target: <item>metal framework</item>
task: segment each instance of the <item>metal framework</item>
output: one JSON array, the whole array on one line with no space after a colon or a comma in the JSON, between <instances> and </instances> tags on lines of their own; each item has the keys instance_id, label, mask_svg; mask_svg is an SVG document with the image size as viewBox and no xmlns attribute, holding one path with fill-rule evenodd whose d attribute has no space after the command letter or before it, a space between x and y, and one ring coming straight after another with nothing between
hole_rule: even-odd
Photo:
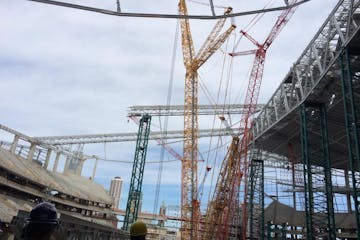
<instances>
[{"instance_id":1,"label":"metal framework","mask_svg":"<svg viewBox=\"0 0 360 240\"><path fill-rule=\"evenodd\" d=\"M88 144L105 143L116 142L137 141L137 133L112 133L110 134L101 134L79 135L50 136L38 137L34 137L34 139L42 141L45 143L53 145L59 145L82 144ZM225 129L200 129L198 137L200 138L204 137L223 136L230 136L232 132L241 135L242 133L242 129L236 128L231 128L230 130L223 128ZM173 131L168 131L164 132L158 131L151 131L149 135L149 140L166 139L184 139L183 132L184 131L177 130Z\"/></svg>"},{"instance_id":2,"label":"metal framework","mask_svg":"<svg viewBox=\"0 0 360 240\"><path fill-rule=\"evenodd\" d=\"M351 172L351 176L353 193L353 199L355 207L355 212L357 227L357 238L360 239L360 173L360 155L359 134L359 130L360 124L357 116L359 116L359 109L358 102L354 101L353 81L359 81L354 74L351 68L350 61L350 57L347 49L346 48L340 57L342 73L341 71L342 85L343 97L345 116L345 121L346 127L348 148L349 162Z\"/></svg>"},{"instance_id":3,"label":"metal framework","mask_svg":"<svg viewBox=\"0 0 360 240\"><path fill-rule=\"evenodd\" d=\"M132 223L134 223L137 219L142 191L142 184L145 164L147 149L148 142L150 130L151 120L151 116L145 114L140 120L138 135L138 140L137 140L133 166L128 198L127 203L126 211L124 221L123 229L128 230Z\"/></svg>"},{"instance_id":4,"label":"metal framework","mask_svg":"<svg viewBox=\"0 0 360 240\"><path fill-rule=\"evenodd\" d=\"M223 219L223 213L230 211L237 211L234 209L230 209L230 200L228 196L232 182L234 182L236 177L232 171L236 166L236 162L238 159L239 152L238 151L239 137L234 136L228 152L222 164L219 177L215 187L214 193L213 195L217 197L216 201L211 201L208 205L206 213L207 215L205 221L205 228L204 235L201 239L222 239L221 236L230 227L227 219Z\"/></svg>"},{"instance_id":5,"label":"metal framework","mask_svg":"<svg viewBox=\"0 0 360 240\"><path fill-rule=\"evenodd\" d=\"M329 239L336 239L335 219L334 214L333 197L331 173L329 152L328 147L328 143L326 117L326 110L324 104L312 103L305 102L301 107L300 115L301 129L301 135L302 157L305 191L306 230L307 239L312 239L326 237ZM326 191L319 191L323 189Z\"/></svg>"},{"instance_id":6,"label":"metal framework","mask_svg":"<svg viewBox=\"0 0 360 240\"><path fill-rule=\"evenodd\" d=\"M180 19L180 24L182 36L182 42L183 62L186 70L185 79L184 114L184 142L183 147L182 170L181 215L182 220L181 235L181 239L198 239L198 231L200 212L198 197L197 161L198 161L198 75L197 71L221 46L230 35L235 28L233 24L224 32L220 34L227 18L218 20L218 21L197 53L195 51L190 28L189 19ZM180 15L187 15L188 12L185 0L180 0L178 6ZM224 14L229 14L232 9L228 7Z\"/></svg>"},{"instance_id":7,"label":"metal framework","mask_svg":"<svg viewBox=\"0 0 360 240\"><path fill-rule=\"evenodd\" d=\"M346 46L359 30L360 26L357 19L360 9L360 0L341 0L337 5L309 44L295 63L269 101L256 118L256 124L255 139L263 136L274 125L295 109L299 107L302 102L312 94L317 93L317 87L324 85L323 81L332 74L337 74L333 71L329 71L337 60L342 51L343 47Z\"/></svg>"},{"instance_id":8,"label":"metal framework","mask_svg":"<svg viewBox=\"0 0 360 240\"><path fill-rule=\"evenodd\" d=\"M231 169L231 174L235 176L234 180L230 184L228 193L226 197L229 199L229 209L235 209L239 204L240 189L244 188L244 203L242 209L242 215L241 217L242 231L241 235L244 240L247 236L247 225L248 217L246 203L248 174L248 155L249 145L253 137L252 130L253 121L251 120L251 116L257 107L257 105L264 68L265 60L267 51L276 38L294 13L296 8L287 9L282 12L262 44L258 42L247 33L243 31L240 32L256 46L255 57L246 92L245 101L244 105L248 107L245 114L241 116L241 123L245 129L242 137L239 142L238 148L239 154L235 168ZM222 213L226 225L227 225L236 218L236 211L232 210L226 210ZM221 234L223 239L228 239L230 229L225 229ZM219 197L222 195L216 196L215 194L212 201L223 201ZM221 177L223 169L221 169L220 176L217 183L221 184ZM232 56L240 55L243 53L233 53ZM292 0L290 4L298 2L296 0Z\"/></svg>"},{"instance_id":9,"label":"metal framework","mask_svg":"<svg viewBox=\"0 0 360 240\"><path fill-rule=\"evenodd\" d=\"M152 18L159 18L182 19L200 19L204 20L225 19L225 18L242 16L255 14L282 10L296 6L304 3L310 0L304 0L298 3L294 4L286 4L283 6L250 11L239 12L230 14L226 14L216 15L213 7L214 7L212 0L210 0L211 14L209 15L201 15L179 14L164 14L148 13L144 13L145 11L141 13L131 12L127 12L123 11L120 7L120 3L118 0L116 7L116 11L94 7L76 4L62 1L46 0L27 0L29 1L53 5L70 8L99 13L109 15L121 17L129 17Z\"/></svg>"},{"instance_id":10,"label":"metal framework","mask_svg":"<svg viewBox=\"0 0 360 240\"><path fill-rule=\"evenodd\" d=\"M136 116L140 116L146 113L152 116L184 116L184 105L155 105L153 106L132 106L129 108L128 115L129 117ZM225 104L221 105L198 105L198 115L228 115L243 114L246 112L243 110L247 109L247 106L243 104ZM260 112L261 108L265 106L264 104L258 104L256 109L254 113Z\"/></svg>"},{"instance_id":11,"label":"metal framework","mask_svg":"<svg viewBox=\"0 0 360 240\"><path fill-rule=\"evenodd\" d=\"M248 198L249 206L249 235L250 239L254 239L263 240L265 235L264 208L264 162L261 156L261 151L258 149L253 149L252 158L250 165L249 186Z\"/></svg>"}]
</instances>

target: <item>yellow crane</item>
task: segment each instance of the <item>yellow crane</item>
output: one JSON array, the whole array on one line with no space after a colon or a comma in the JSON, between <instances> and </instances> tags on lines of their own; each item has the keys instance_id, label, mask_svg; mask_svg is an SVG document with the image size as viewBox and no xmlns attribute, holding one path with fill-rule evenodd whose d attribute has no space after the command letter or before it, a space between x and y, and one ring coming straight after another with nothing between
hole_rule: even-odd
<instances>
[{"instance_id":1,"label":"yellow crane","mask_svg":"<svg viewBox=\"0 0 360 240\"><path fill-rule=\"evenodd\" d=\"M189 20L183 17L180 22L182 37L182 42L183 60L186 71L185 81L184 118L184 140L182 166L182 182L181 205L181 217L182 221L181 232L181 239L198 239L198 230L200 213L199 204L197 197L197 164L198 158L197 156L198 146L198 82L197 71L221 46L235 28L233 24L221 35L220 32L224 25L226 20L225 18L219 20L196 55L191 34ZM185 0L179 0L179 15L187 15L187 8ZM229 14L232 9L228 8L224 14Z\"/></svg>"}]
</instances>

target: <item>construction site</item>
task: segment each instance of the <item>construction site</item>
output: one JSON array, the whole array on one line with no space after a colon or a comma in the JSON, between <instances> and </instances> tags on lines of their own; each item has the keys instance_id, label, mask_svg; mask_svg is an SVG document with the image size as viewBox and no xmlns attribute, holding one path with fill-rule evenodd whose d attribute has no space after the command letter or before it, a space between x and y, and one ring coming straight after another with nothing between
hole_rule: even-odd
<instances>
[{"instance_id":1,"label":"construction site","mask_svg":"<svg viewBox=\"0 0 360 240\"><path fill-rule=\"evenodd\" d=\"M59 220L59 239L99 240L131 239L130 228L137 220L147 224L147 240L268 239L360 239L360 0L274 0L258 1L224 0L110 1L44 0L5 0L0 7L2 38L0 42L1 81L0 108L3 114L0 120L0 240L19 239L30 212L40 202L50 202L57 208Z\"/></svg>"}]
</instances>

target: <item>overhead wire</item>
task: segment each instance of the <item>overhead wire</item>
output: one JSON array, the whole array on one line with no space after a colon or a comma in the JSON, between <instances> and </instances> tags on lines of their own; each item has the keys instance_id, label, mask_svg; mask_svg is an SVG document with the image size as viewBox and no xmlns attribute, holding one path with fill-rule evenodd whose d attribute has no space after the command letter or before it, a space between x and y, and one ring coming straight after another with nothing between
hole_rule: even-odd
<instances>
[{"instance_id":1,"label":"overhead wire","mask_svg":"<svg viewBox=\"0 0 360 240\"><path fill-rule=\"evenodd\" d=\"M120 163L133 164L133 161L125 160L108 159L100 158L95 158L98 159L100 161L109 162ZM146 164L150 164L165 163L173 162L177 162L180 160L174 159L173 160L159 161L147 161Z\"/></svg>"},{"instance_id":2,"label":"overhead wire","mask_svg":"<svg viewBox=\"0 0 360 240\"><path fill-rule=\"evenodd\" d=\"M254 64L250 64L248 68L247 72L244 76L244 80L242 82L241 80L241 85L239 89L243 91L239 91L238 94L235 99L235 102L241 102L245 101L243 100L246 93L246 88L245 84L247 84L247 80L250 78L250 74L252 69L252 65ZM244 28L244 31L247 32L251 30L259 20L263 17L265 13L257 13ZM275 1L276 0L269 0L268 3L262 8L265 9L273 5ZM240 37L234 47L234 51L232 52L235 52L235 50L239 44L243 36L244 35L240 35Z\"/></svg>"},{"instance_id":3,"label":"overhead wire","mask_svg":"<svg viewBox=\"0 0 360 240\"><path fill-rule=\"evenodd\" d=\"M27 0L29 1L38 2L40 3L53 5L70 8L99 13L102 14L115 16L122 17L130 17L149 18L153 18L176 19L192 19L211 20L227 18L256 14L260 12L267 12L278 11L288 9L293 7L298 6L311 0L303 0L299 2L295 3L291 5L277 7L260 10L256 10L240 12L236 13L219 15L192 15L170 14L164 14L144 13L122 12L114 11L106 9L102 9L88 6L75 4L61 1L49 0Z\"/></svg>"},{"instance_id":4,"label":"overhead wire","mask_svg":"<svg viewBox=\"0 0 360 240\"><path fill-rule=\"evenodd\" d=\"M226 80L228 83L230 77L229 72L231 71L232 63L231 65L232 59L233 58L224 58L222 69L222 80L220 85L219 85L217 97L217 103L220 104L219 102L220 98L220 93L222 90L222 84L224 77L225 72L224 71L225 66L226 62L226 59L231 59L227 62L228 67L227 68ZM214 156L214 160L212 173L211 176L209 189L208 196L208 202L210 202L211 198L211 194L212 192L215 174L217 170L216 168L217 166L217 161L219 153L219 151L216 151ZM217 145L218 147L222 145L222 138L218 138ZM224 96L226 100L227 93L228 90L225 86L225 91ZM226 103L226 101L225 100L224 102L224 107ZM236 38L236 33L234 39L235 40ZM227 45L225 46L228 46L228 42L227 40ZM214 119L215 121L215 117L214 115Z\"/></svg>"},{"instance_id":5,"label":"overhead wire","mask_svg":"<svg viewBox=\"0 0 360 240\"><path fill-rule=\"evenodd\" d=\"M210 6L211 8L211 6L221 9L226 9L229 8L224 6L218 5L214 5L211 0L210 1L210 3L206 3L194 0L189 0L187 1L195 3L199 5Z\"/></svg>"},{"instance_id":6,"label":"overhead wire","mask_svg":"<svg viewBox=\"0 0 360 240\"><path fill-rule=\"evenodd\" d=\"M256 14L255 15L250 21L243 29L246 32L250 31L260 19L264 16L265 12L260 12ZM235 52L238 47L243 36L244 35L240 35L240 36L237 43L235 44L234 45L233 52ZM270 0L262 9L263 10L270 6L274 4L274 0Z\"/></svg>"},{"instance_id":7,"label":"overhead wire","mask_svg":"<svg viewBox=\"0 0 360 240\"><path fill-rule=\"evenodd\" d=\"M203 175L203 179L202 179L200 187L199 186L198 197L199 201L201 202L203 194L204 186L207 175L211 168L208 167L210 166L209 161L210 152L209 150L205 161L205 168L201 168L200 175L200 176ZM210 103L210 104L215 106L218 105L218 101L220 92L220 90L218 90L217 99L215 100L212 96L210 92L199 76L199 84L205 95ZM221 87L221 82L223 81L224 63L226 60L226 54L223 54L223 59L222 70L220 76L220 89ZM211 129L214 129L216 117L214 115ZM213 137L210 137L209 149L210 149L212 145ZM228 42L229 40L227 40L225 45L227 50ZM228 50L224 51L227 52L227 51ZM200 151L199 152L201 155Z\"/></svg>"},{"instance_id":8,"label":"overhead wire","mask_svg":"<svg viewBox=\"0 0 360 240\"><path fill-rule=\"evenodd\" d=\"M174 73L177 51L178 42L179 36L179 21L178 19L176 26L174 39L173 46L173 50L171 62L170 73L168 89L167 96L167 100L166 105L168 110L166 111L170 112L170 108L169 107L171 103L173 87L174 77ZM159 200L160 188L162 177L164 159L165 153L165 149L161 148L160 158L160 162L158 170L157 180L155 192L155 199L154 203L153 214L156 214L158 206ZM164 116L164 135L165 137L167 133L168 123L168 116ZM163 139L164 143L166 143L166 139ZM160 123L161 125L161 120Z\"/></svg>"}]
</instances>

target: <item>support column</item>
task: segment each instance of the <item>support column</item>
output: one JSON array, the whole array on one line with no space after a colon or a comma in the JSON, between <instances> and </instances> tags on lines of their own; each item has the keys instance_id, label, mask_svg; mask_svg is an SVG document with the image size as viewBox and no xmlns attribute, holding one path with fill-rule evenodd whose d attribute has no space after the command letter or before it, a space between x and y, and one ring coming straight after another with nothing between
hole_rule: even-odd
<instances>
[{"instance_id":1,"label":"support column","mask_svg":"<svg viewBox=\"0 0 360 240\"><path fill-rule=\"evenodd\" d=\"M67 155L66 160L64 168L64 171L62 172L67 173L69 172L69 166L72 156L68 156Z\"/></svg>"},{"instance_id":2,"label":"support column","mask_svg":"<svg viewBox=\"0 0 360 240\"><path fill-rule=\"evenodd\" d=\"M95 164L93 169L92 180L93 182L96 174L96 173L98 162L98 158L96 158Z\"/></svg>"},{"instance_id":3,"label":"support column","mask_svg":"<svg viewBox=\"0 0 360 240\"><path fill-rule=\"evenodd\" d=\"M48 167L49 162L52 151L51 149L47 149L47 152L45 160L43 167L45 169L49 168Z\"/></svg>"},{"instance_id":4,"label":"support column","mask_svg":"<svg viewBox=\"0 0 360 240\"><path fill-rule=\"evenodd\" d=\"M301 105L301 136L302 158L304 171L305 187L305 198L307 225L307 239L313 239L321 237L325 235L329 239L336 239L336 233L334 211L330 160L327 127L327 118L325 105L321 103L312 103L306 102ZM311 127L311 131L307 130Z\"/></svg>"},{"instance_id":5,"label":"support column","mask_svg":"<svg viewBox=\"0 0 360 240\"><path fill-rule=\"evenodd\" d=\"M325 189L327 209L326 208L327 214L327 225L328 239L336 239L335 217L334 213L334 209L333 194L332 187L331 166L329 150L328 133L327 122L327 118L326 109L324 104L320 104L319 108L320 110L320 123L322 142L323 159L321 164L324 169L325 181Z\"/></svg>"},{"instance_id":6,"label":"support column","mask_svg":"<svg viewBox=\"0 0 360 240\"><path fill-rule=\"evenodd\" d=\"M360 157L359 134L359 125L356 110L358 106L354 100L354 96L352 83L354 75L351 69L350 62L350 57L347 49L344 50L340 58L341 64L341 73L342 87L344 107L345 123L347 135L348 150L350 170L351 171L352 187L354 206L357 228L357 239L360 239L360 174Z\"/></svg>"},{"instance_id":7,"label":"support column","mask_svg":"<svg viewBox=\"0 0 360 240\"><path fill-rule=\"evenodd\" d=\"M78 163L78 167L76 169L76 175L81 176L82 171L84 163L84 161L87 159L81 158L80 158Z\"/></svg>"},{"instance_id":8,"label":"support column","mask_svg":"<svg viewBox=\"0 0 360 240\"><path fill-rule=\"evenodd\" d=\"M267 223L267 240L272 240L272 223L273 222L269 221Z\"/></svg>"},{"instance_id":9,"label":"support column","mask_svg":"<svg viewBox=\"0 0 360 240\"><path fill-rule=\"evenodd\" d=\"M313 195L311 190L312 186L311 185L312 181L311 176L312 178L311 172L309 169L310 166L309 161L308 138L307 129L306 108L304 103L300 107L300 113L301 135L301 157L303 166L304 180L304 186L305 190L304 194L305 198L305 202L306 224L306 238L309 240L314 240L313 231L313 221L312 217L314 213L313 206Z\"/></svg>"},{"instance_id":10,"label":"support column","mask_svg":"<svg viewBox=\"0 0 360 240\"><path fill-rule=\"evenodd\" d=\"M35 147L36 147L35 143L31 143L31 144L27 158L28 162L29 161L33 160L34 153L35 151Z\"/></svg>"},{"instance_id":11,"label":"support column","mask_svg":"<svg viewBox=\"0 0 360 240\"><path fill-rule=\"evenodd\" d=\"M56 155L55 161L53 166L53 170L51 171L56 172L57 170L58 164L60 156L60 152L57 152Z\"/></svg>"},{"instance_id":12,"label":"support column","mask_svg":"<svg viewBox=\"0 0 360 240\"><path fill-rule=\"evenodd\" d=\"M347 205L348 213L352 213L351 202L351 196L350 192L347 191L346 196L347 201ZM344 170L344 175L345 185L347 190L350 189L349 176L348 170L346 170L348 169Z\"/></svg>"},{"instance_id":13,"label":"support column","mask_svg":"<svg viewBox=\"0 0 360 240\"><path fill-rule=\"evenodd\" d=\"M261 155L261 151L257 149L253 149L252 158L250 166L250 175L248 200L249 204L249 233L250 239L264 239L265 234L264 209L264 164Z\"/></svg>"},{"instance_id":14,"label":"support column","mask_svg":"<svg viewBox=\"0 0 360 240\"><path fill-rule=\"evenodd\" d=\"M15 135L12 143L10 148L10 152L14 154L15 154L15 151L18 144L19 138L19 136L17 135Z\"/></svg>"}]
</instances>

